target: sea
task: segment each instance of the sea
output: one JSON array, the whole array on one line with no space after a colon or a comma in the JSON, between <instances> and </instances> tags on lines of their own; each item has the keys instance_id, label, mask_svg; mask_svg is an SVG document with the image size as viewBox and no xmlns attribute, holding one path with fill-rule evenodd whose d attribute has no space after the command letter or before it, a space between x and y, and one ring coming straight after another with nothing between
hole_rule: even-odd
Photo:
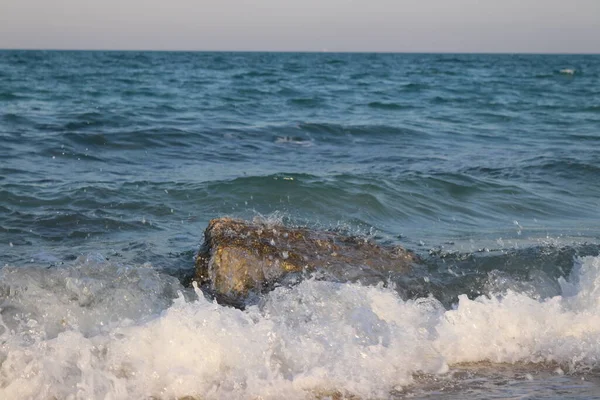
<instances>
[{"instance_id":1,"label":"sea","mask_svg":"<svg viewBox=\"0 0 600 400\"><path fill-rule=\"evenodd\" d=\"M285 53L52 51L0 51L0 400L124 399L600 399L600 55ZM318 271L284 282L237 308L217 302L205 289L189 282L208 221L225 216L271 224L333 231L411 250L423 260L408 272L362 279L359 267L343 280Z\"/></svg>"}]
</instances>

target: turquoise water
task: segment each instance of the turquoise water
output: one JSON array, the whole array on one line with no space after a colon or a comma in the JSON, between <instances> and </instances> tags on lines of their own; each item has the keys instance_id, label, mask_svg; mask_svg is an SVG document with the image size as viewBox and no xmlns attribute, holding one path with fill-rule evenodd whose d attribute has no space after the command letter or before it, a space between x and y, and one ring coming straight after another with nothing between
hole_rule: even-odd
<instances>
[{"instance_id":1,"label":"turquoise water","mask_svg":"<svg viewBox=\"0 0 600 400\"><path fill-rule=\"evenodd\" d=\"M593 382L600 357L600 331L592 322L600 316L592 288L585 288L581 277L596 282L600 236L600 56L581 55L330 54L0 51L0 266L0 340L0 392L15 398L65 398L76 393L93 398L202 395L208 398L295 397L331 386L364 396L431 396L440 391L459 398L471 390L482 398L496 393L498 379L525 383L500 386L512 394L534 391L537 375L581 398L600 395ZM197 384L185 383L182 390L168 389L178 374L144 368L142 360L160 362L152 356L110 362L98 355L99 348L128 353L120 334L147 337L161 321L175 321L179 312L194 322L195 293L180 284L191 272L193 257L209 219L225 215L247 219L255 218L367 236L383 244L400 244L424 256L427 264L407 277L388 277L391 290L353 283L324 289L313 279L268 298L242 317L271 327L288 346L302 348L288 329L294 323L275 303L290 304L308 294L340 291L338 309L347 324L322 320L306 338L323 329L337 352L309 361L287 353L281 365L252 376L253 363L236 360L243 368L235 373L198 359L199 371L176 358L169 371L179 371ZM443 336L444 322L471 302L517 311L529 304L525 313L550 335L508 344L509 332L495 343L497 354L460 347L461 340ZM354 362L373 337L371 313L386 321L390 345L369 364L358 364L358 370L336 371L334 366ZM421 316L405 329L435 331L434 336L406 341L395 317L383 317L370 300L400 302L388 309ZM466 375L483 373L485 383L452 375L460 363L518 363L512 370L477 367ZM357 372L393 365L399 353L416 366L375 377ZM357 328L355 317L363 323L362 344L334 340L341 332ZM226 306L212 310L202 304L202 319L236 318ZM203 340L213 346L236 347L220 339L217 321ZM36 394L21 391L19 370L27 370ZM428 348L411 356L398 350L423 339ZM494 314L483 313L466 325L493 325ZM565 329L585 314L590 322L576 334ZM360 317L343 314L360 298L360 308L372 311ZM80 346L78 356L59 344L69 336ZM190 346L193 328L181 328L181 345ZM432 366L422 360L430 346L439 359ZM242 336L257 333L243 325L229 328ZM425 310L418 302L431 296L439 302ZM506 326L515 325L519 314L502 316ZM264 340L260 351L276 353ZM38 358L25 355L33 347L41 354ZM565 303L551 311L553 297ZM467 327L452 334L467 338ZM52 353L65 355L54 366ZM89 365L82 362L81 353L92 357ZM485 299L499 299L499 305L485 304ZM557 356L567 340L570 350ZM556 319L565 325L547 328ZM161 333L154 340L158 343L169 335ZM452 342L462 353L449 352ZM188 297L176 300L178 290ZM319 368L332 369L325 377Z\"/></svg>"}]
</instances>

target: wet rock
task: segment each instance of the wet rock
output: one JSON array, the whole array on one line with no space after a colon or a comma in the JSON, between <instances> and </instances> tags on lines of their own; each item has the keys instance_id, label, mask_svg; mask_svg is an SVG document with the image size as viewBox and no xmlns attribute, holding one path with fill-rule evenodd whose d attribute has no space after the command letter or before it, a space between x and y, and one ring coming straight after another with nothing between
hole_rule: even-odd
<instances>
[{"instance_id":1,"label":"wet rock","mask_svg":"<svg viewBox=\"0 0 600 400\"><path fill-rule=\"evenodd\" d=\"M257 293L291 273L320 270L329 272L343 280L357 280L362 276L376 275L381 278L390 272L406 272L412 264L418 262L417 256L402 248L385 248L363 238L347 236L327 231L316 231L305 228L293 228L257 222L250 222L227 218L212 219L205 232L205 240L196 258L195 280L209 287L211 291L222 299L235 300L243 299L251 292Z\"/></svg>"}]
</instances>

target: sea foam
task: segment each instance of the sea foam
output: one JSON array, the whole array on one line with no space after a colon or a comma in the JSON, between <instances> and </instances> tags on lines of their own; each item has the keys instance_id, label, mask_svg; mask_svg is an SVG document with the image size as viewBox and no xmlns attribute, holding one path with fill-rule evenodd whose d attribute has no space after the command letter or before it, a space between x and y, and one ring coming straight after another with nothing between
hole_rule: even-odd
<instances>
[{"instance_id":1,"label":"sea foam","mask_svg":"<svg viewBox=\"0 0 600 400\"><path fill-rule=\"evenodd\" d=\"M563 295L539 300L511 289L471 299L463 295L449 311L433 297L403 300L390 287L308 280L290 288L281 287L267 294L258 304L242 310L225 307L207 299L199 290L187 291L173 279L147 266L126 267L88 258L79 259L74 265L60 268L6 267L1 270L0 371L0 398L12 399L87 398L110 399L150 398L173 399L190 395L205 399L280 398L303 399L336 392L352 394L364 398L386 398L392 392L413 384L415 374L446 374L457 362L552 363L571 373L596 368L600 359L600 257L590 257L578 260L569 277L559 280Z\"/></svg>"}]
</instances>

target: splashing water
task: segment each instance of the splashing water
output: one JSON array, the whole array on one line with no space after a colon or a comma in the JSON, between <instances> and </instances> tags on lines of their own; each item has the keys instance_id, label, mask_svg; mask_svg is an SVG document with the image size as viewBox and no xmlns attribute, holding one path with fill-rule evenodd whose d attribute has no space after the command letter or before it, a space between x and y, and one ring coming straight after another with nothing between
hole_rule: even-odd
<instances>
[{"instance_id":1,"label":"splashing water","mask_svg":"<svg viewBox=\"0 0 600 400\"><path fill-rule=\"evenodd\" d=\"M469 299L464 294L449 311L434 297L402 300L392 288L320 281L309 279L293 287L279 287L245 310L224 307L206 299L201 291L183 289L175 278L161 274L147 266L127 267L84 256L69 266L48 269L4 267L0 272L0 398L12 399L87 398L122 399L154 397L164 399L198 396L209 399L254 398L274 399L278 398L303 399L325 393L346 393L365 398L382 398L415 384L415 374L445 375L460 363L471 362L555 364L569 374L593 370L600 360L600 257L580 258L568 279L559 279L562 295L540 300L512 290Z\"/></svg>"}]
</instances>

